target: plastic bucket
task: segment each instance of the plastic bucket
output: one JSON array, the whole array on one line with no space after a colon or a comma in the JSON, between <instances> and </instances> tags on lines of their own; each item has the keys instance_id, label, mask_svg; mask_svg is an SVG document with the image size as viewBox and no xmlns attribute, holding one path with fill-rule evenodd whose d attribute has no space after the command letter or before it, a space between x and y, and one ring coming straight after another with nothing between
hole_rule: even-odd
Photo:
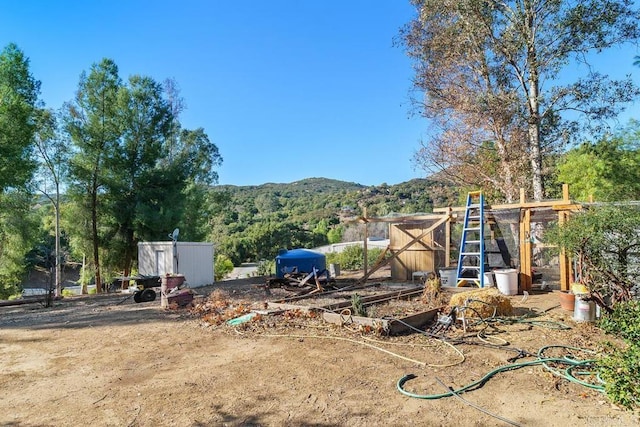
<instances>
[{"instance_id":1,"label":"plastic bucket","mask_svg":"<svg viewBox=\"0 0 640 427\"><path fill-rule=\"evenodd\" d=\"M596 306L594 301L586 301L589 295L587 294L575 294L574 316L574 320L580 322L594 322L596 318Z\"/></svg>"},{"instance_id":2,"label":"plastic bucket","mask_svg":"<svg viewBox=\"0 0 640 427\"><path fill-rule=\"evenodd\" d=\"M443 268L439 270L441 282L441 286L446 287L457 287L457 268Z\"/></svg>"},{"instance_id":3,"label":"plastic bucket","mask_svg":"<svg viewBox=\"0 0 640 427\"><path fill-rule=\"evenodd\" d=\"M505 269L503 270L494 270L495 279L496 285L498 289L502 294L507 295L516 295L518 292L518 274L516 269Z\"/></svg>"},{"instance_id":4,"label":"plastic bucket","mask_svg":"<svg viewBox=\"0 0 640 427\"><path fill-rule=\"evenodd\" d=\"M494 287L495 285L494 277L493 272L485 272L484 275L484 287Z\"/></svg>"}]
</instances>

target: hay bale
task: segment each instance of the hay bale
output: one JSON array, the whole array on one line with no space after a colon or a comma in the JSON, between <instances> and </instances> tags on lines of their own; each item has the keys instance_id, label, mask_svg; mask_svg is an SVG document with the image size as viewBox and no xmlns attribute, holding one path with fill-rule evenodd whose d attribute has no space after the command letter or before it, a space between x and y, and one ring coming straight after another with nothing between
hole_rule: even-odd
<instances>
[{"instance_id":1,"label":"hay bale","mask_svg":"<svg viewBox=\"0 0 640 427\"><path fill-rule=\"evenodd\" d=\"M491 317L494 313L494 307L497 307L496 315L501 316L508 316L512 314L513 310L510 299L499 292L497 288L493 287L489 287L453 294L449 302L450 307L459 306L459 307L468 306L474 310L466 310L465 317L473 317L477 316L476 311L483 318ZM467 300L470 300L468 304L465 304Z\"/></svg>"}]
</instances>

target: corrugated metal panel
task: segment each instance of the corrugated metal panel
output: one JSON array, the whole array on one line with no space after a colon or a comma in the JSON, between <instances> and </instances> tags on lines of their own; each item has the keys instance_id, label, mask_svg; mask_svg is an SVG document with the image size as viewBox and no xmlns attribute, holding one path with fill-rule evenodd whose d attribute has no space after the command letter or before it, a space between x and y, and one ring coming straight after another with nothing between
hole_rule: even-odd
<instances>
[{"instance_id":1,"label":"corrugated metal panel","mask_svg":"<svg viewBox=\"0 0 640 427\"><path fill-rule=\"evenodd\" d=\"M214 283L214 243L192 242L176 242L177 257L174 261L174 253L173 242L139 242L138 247L138 269L140 274L147 275L183 274L189 286L194 287L209 285Z\"/></svg>"}]
</instances>

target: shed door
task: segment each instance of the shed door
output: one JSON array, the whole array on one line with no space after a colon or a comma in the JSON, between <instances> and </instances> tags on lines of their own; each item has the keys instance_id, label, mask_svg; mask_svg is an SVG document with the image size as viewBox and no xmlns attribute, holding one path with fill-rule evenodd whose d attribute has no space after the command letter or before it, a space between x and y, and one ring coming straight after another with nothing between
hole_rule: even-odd
<instances>
[{"instance_id":1,"label":"shed door","mask_svg":"<svg viewBox=\"0 0 640 427\"><path fill-rule=\"evenodd\" d=\"M155 275L160 276L164 274L166 272L165 255L164 251L158 249L155 253Z\"/></svg>"}]
</instances>

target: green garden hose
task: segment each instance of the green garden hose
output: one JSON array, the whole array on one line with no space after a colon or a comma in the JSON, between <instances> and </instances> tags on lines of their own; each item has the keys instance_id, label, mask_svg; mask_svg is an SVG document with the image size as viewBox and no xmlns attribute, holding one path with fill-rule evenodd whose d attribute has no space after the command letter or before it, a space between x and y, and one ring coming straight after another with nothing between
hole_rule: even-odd
<instances>
[{"instance_id":1,"label":"green garden hose","mask_svg":"<svg viewBox=\"0 0 640 427\"><path fill-rule=\"evenodd\" d=\"M571 347L554 345L556 346L545 346L538 351L538 359L529 361L504 365L494 369L478 380L471 383L459 389L444 393L423 395L410 392L404 389L404 385L410 380L417 377L413 374L408 374L399 379L397 383L397 390L408 397L431 400L454 396L480 387L492 377L498 373L517 369L528 366L541 365L554 374L575 383L600 391L604 391L604 386L593 384L577 379L572 370L579 367L585 367L593 364L595 360L578 360L566 357L561 358L551 357L542 357L544 351L550 348L562 348L579 351L594 353L589 350ZM550 363L558 363L570 366L563 371L550 367ZM581 372L579 375L587 374Z\"/></svg>"}]
</instances>

